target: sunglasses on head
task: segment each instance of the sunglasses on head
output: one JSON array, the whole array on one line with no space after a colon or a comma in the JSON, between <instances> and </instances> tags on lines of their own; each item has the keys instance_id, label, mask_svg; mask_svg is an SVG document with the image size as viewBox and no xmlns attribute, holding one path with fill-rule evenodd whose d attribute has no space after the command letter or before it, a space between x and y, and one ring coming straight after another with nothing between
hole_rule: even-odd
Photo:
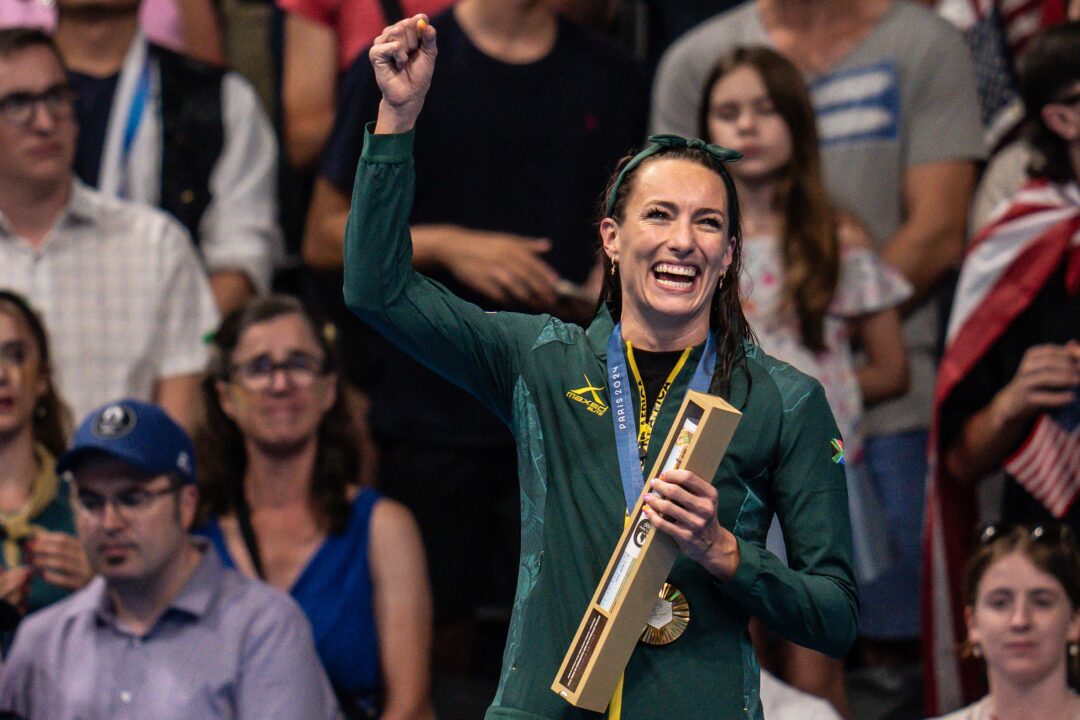
<instances>
[{"instance_id":1,"label":"sunglasses on head","mask_svg":"<svg viewBox=\"0 0 1080 720\"><path fill-rule=\"evenodd\" d=\"M979 531L977 535L978 545L982 546L989 545L998 540L1010 536L1018 530L1025 531L1031 541L1045 545L1056 545L1073 542L1073 535L1069 527L1063 523L1049 522L1032 525L1008 523L999 521L986 524Z\"/></svg>"}]
</instances>

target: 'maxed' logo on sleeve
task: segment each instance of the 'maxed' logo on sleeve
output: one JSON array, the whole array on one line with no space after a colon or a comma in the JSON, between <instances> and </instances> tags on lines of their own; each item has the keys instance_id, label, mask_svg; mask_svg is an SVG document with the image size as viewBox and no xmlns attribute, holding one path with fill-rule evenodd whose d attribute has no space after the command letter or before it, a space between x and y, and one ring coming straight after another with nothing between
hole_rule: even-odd
<instances>
[{"instance_id":1,"label":"'maxed' logo on sleeve","mask_svg":"<svg viewBox=\"0 0 1080 720\"><path fill-rule=\"evenodd\" d=\"M583 375L586 382L586 386L579 388L566 391L566 397L585 406L588 411L599 416L604 415L609 409L607 404L605 404L599 393L601 391L605 389L601 386L594 386L587 376Z\"/></svg>"}]
</instances>

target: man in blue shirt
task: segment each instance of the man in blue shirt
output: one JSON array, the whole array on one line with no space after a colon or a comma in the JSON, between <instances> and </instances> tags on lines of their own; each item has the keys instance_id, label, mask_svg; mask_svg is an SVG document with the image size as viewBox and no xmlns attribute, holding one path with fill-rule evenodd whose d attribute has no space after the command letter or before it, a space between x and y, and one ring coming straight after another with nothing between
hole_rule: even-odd
<instances>
[{"instance_id":1,"label":"man in blue shirt","mask_svg":"<svg viewBox=\"0 0 1080 720\"><path fill-rule=\"evenodd\" d=\"M288 596L224 567L206 544L188 535L197 508L193 449L187 434L157 406L126 399L97 409L81 424L70 450L58 460L58 471L73 474L77 529L98 576L82 591L26 619L20 627L3 672L0 709L30 719L155 718L161 720L232 718L269 719L340 718L338 707L317 657L307 618Z\"/></svg>"}]
</instances>

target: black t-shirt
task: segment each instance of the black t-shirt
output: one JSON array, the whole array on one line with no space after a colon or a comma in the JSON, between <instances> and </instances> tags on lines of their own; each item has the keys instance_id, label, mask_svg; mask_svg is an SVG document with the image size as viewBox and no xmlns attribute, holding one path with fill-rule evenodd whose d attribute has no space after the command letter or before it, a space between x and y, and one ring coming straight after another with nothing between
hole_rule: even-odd
<instances>
[{"instance_id":1,"label":"black t-shirt","mask_svg":"<svg viewBox=\"0 0 1080 720\"><path fill-rule=\"evenodd\" d=\"M111 110L120 75L119 73L104 77L98 77L70 70L68 76L71 86L77 93L75 104L75 113L79 128L79 136L74 163L74 171L83 182L92 187L98 186L103 153Z\"/></svg>"},{"instance_id":2,"label":"black t-shirt","mask_svg":"<svg viewBox=\"0 0 1080 720\"><path fill-rule=\"evenodd\" d=\"M431 20L438 33L439 55L432 84L416 127L415 156L417 183L412 223L444 223L552 240L552 249L545 258L562 276L576 283L584 280L593 266L598 246L594 218L605 181L618 160L643 140L647 108L645 77L631 57L606 39L560 18L556 43L549 54L537 62L512 66L488 57L472 44L450 10ZM374 336L365 342L363 371L354 374L368 390L372 399L371 422L376 432L399 437L411 435L441 444L474 445L510 440L505 428L471 397L444 381ZM324 156L321 174L342 191L351 193L366 123L376 118L380 94L366 53L348 71L336 125ZM434 276L456 294L490 309L516 309L494 307L446 276Z\"/></svg>"},{"instance_id":3,"label":"black t-shirt","mask_svg":"<svg viewBox=\"0 0 1080 720\"><path fill-rule=\"evenodd\" d=\"M1080 295L1068 296L1065 283L1065 265L1061 264L1032 301L1031 305L1018 317L964 379L959 382L941 408L941 443L944 448L957 437L966 421L988 404L991 398L1013 378L1027 349L1040 344L1063 344L1072 339L1080 338ZM1033 524L1053 520L1049 511L1010 476L1006 483L1002 507L1002 519L1009 522ZM1065 518L1075 531L1080 532L1080 504L1076 504Z\"/></svg>"},{"instance_id":4,"label":"black t-shirt","mask_svg":"<svg viewBox=\"0 0 1080 720\"><path fill-rule=\"evenodd\" d=\"M635 361L645 391L647 408L650 413L662 387L684 351L664 351L656 352L642 350L635 347L634 352Z\"/></svg>"}]
</instances>

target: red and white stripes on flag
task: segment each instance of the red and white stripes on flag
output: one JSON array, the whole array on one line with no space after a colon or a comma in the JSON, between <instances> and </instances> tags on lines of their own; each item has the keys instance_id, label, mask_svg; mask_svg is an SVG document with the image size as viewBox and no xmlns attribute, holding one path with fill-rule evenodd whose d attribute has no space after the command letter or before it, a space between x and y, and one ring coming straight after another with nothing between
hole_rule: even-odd
<instances>
[{"instance_id":1,"label":"red and white stripes on flag","mask_svg":"<svg viewBox=\"0 0 1080 720\"><path fill-rule=\"evenodd\" d=\"M1023 118L1024 110L1018 93L1015 75L1015 60L1034 36L1045 27L1065 21L1065 0L938 0L936 7L938 13L961 31L970 50L988 147L993 149L1009 139Z\"/></svg>"},{"instance_id":2,"label":"red and white stripes on flag","mask_svg":"<svg viewBox=\"0 0 1080 720\"><path fill-rule=\"evenodd\" d=\"M977 666L958 662L957 650L966 633L963 617L962 574L970 551L977 514L973 487L951 480L939 461L940 413L946 399L1031 303L1053 273L1067 262L1066 283L1071 293L1080 292L1080 187L1075 183L1063 186L1036 180L1020 190L1009 207L973 241L962 270L949 323L946 346L939 368L929 446L930 475L925 516L922 594L926 711L934 717L973 701L981 680ZM1027 444L1038 453L1050 443L1058 442L1057 435L1036 441L1034 432ZM1069 489L1057 489L1054 496L1068 497Z\"/></svg>"},{"instance_id":3,"label":"red and white stripes on flag","mask_svg":"<svg viewBox=\"0 0 1080 720\"><path fill-rule=\"evenodd\" d=\"M1080 399L1068 413L1042 414L1030 435L1016 452L1006 460L1005 468L1031 495L1037 499L1059 520L1066 515L1080 493L1080 423L1075 422L1075 408L1080 408Z\"/></svg>"},{"instance_id":4,"label":"red and white stripes on flag","mask_svg":"<svg viewBox=\"0 0 1080 720\"><path fill-rule=\"evenodd\" d=\"M1010 52L1015 57L1024 50L1031 38L1042 28L1062 22L1066 19L1066 0L938 0L936 7L937 12L964 33L981 20L995 14L999 17Z\"/></svg>"}]
</instances>

